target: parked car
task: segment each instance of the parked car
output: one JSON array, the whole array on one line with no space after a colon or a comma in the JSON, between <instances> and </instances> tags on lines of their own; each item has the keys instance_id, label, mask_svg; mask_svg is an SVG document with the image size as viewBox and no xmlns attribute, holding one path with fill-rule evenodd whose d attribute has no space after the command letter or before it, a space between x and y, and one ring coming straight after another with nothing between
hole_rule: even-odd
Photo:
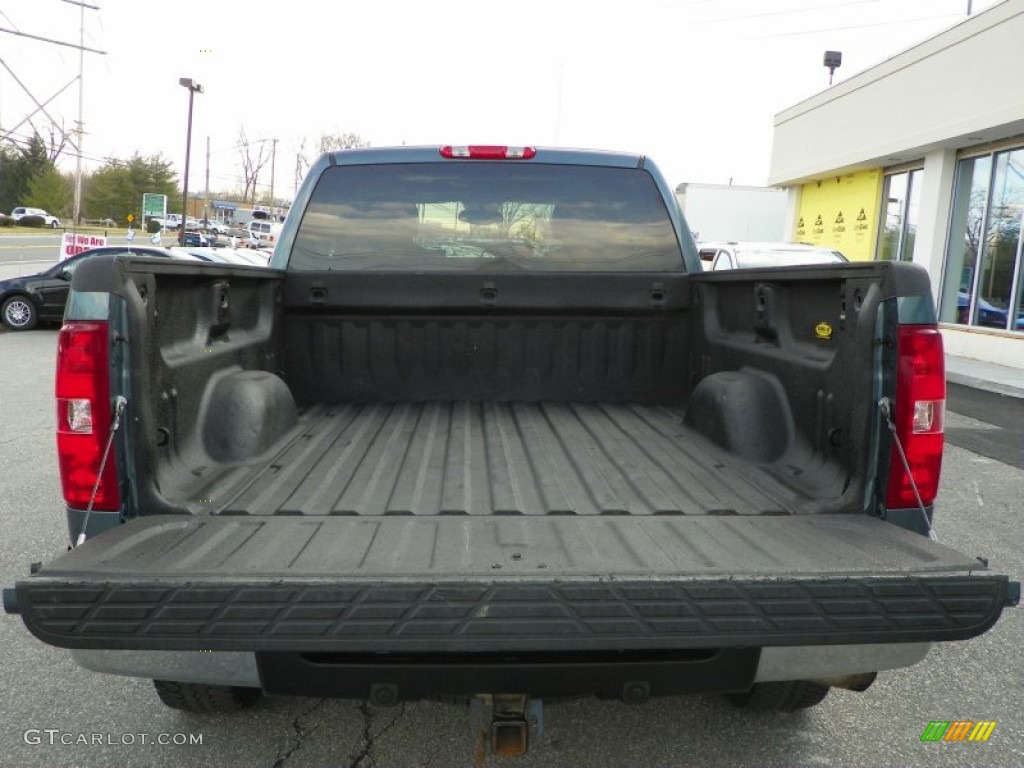
<instances>
[{"instance_id":1,"label":"parked car","mask_svg":"<svg viewBox=\"0 0 1024 768\"><path fill-rule=\"evenodd\" d=\"M842 263L849 261L841 252L829 248L799 243L773 242L732 242L722 243L706 242L698 244L700 258L705 270L717 271L729 269Z\"/></svg>"},{"instance_id":2,"label":"parked car","mask_svg":"<svg viewBox=\"0 0 1024 768\"><path fill-rule=\"evenodd\" d=\"M976 325L1000 329L1006 329L1008 314L1007 310L996 306L979 296L977 303L977 316ZM958 295L958 302L957 323L970 324L970 294L962 291ZM1019 310L1017 316L1013 330L1024 330L1024 310Z\"/></svg>"},{"instance_id":3,"label":"parked car","mask_svg":"<svg viewBox=\"0 0 1024 768\"><path fill-rule=\"evenodd\" d=\"M17 331L33 329L39 322L58 322L62 320L74 270L84 260L100 254L112 254L129 253L146 256L157 256L167 258L192 258L185 254L174 254L167 249L154 247L133 247L126 245L117 245L90 249L55 264L41 273L0 280L0 319L7 328Z\"/></svg>"},{"instance_id":4,"label":"parked car","mask_svg":"<svg viewBox=\"0 0 1024 768\"><path fill-rule=\"evenodd\" d=\"M153 220L157 222L162 228L175 230L181 227L181 216L178 214L170 213L162 218L154 218Z\"/></svg>"},{"instance_id":5,"label":"parked car","mask_svg":"<svg viewBox=\"0 0 1024 768\"><path fill-rule=\"evenodd\" d=\"M225 263L265 267L269 265L269 255L266 251L246 249L199 247L190 247L186 243L186 247L171 249L175 251L182 251L200 260L217 263Z\"/></svg>"},{"instance_id":6,"label":"parked car","mask_svg":"<svg viewBox=\"0 0 1024 768\"><path fill-rule=\"evenodd\" d=\"M183 239L183 245L187 246L208 247L212 245L211 240L204 234L198 231L185 231Z\"/></svg>"},{"instance_id":7,"label":"parked car","mask_svg":"<svg viewBox=\"0 0 1024 768\"><path fill-rule=\"evenodd\" d=\"M158 222L165 228L175 230L181 228L182 219L181 215L174 213L169 213L162 219L158 218L154 220ZM191 216L186 218L185 223L186 229L198 230L200 226L199 220Z\"/></svg>"},{"instance_id":8,"label":"parked car","mask_svg":"<svg viewBox=\"0 0 1024 768\"><path fill-rule=\"evenodd\" d=\"M17 207L12 210L11 216L16 222L27 216L37 216L43 219L45 227L56 228L60 226L60 222L58 217L52 215L43 209L28 207Z\"/></svg>"},{"instance_id":9,"label":"parked car","mask_svg":"<svg viewBox=\"0 0 1024 768\"><path fill-rule=\"evenodd\" d=\"M248 232L250 240L250 247L266 247L273 248L279 235L283 226L279 223L262 220L252 220L248 226Z\"/></svg>"},{"instance_id":10,"label":"parked car","mask_svg":"<svg viewBox=\"0 0 1024 768\"><path fill-rule=\"evenodd\" d=\"M226 235L230 231L227 225L214 219L201 219L199 223L199 228L207 231L211 231L219 235L222 234Z\"/></svg>"}]
</instances>

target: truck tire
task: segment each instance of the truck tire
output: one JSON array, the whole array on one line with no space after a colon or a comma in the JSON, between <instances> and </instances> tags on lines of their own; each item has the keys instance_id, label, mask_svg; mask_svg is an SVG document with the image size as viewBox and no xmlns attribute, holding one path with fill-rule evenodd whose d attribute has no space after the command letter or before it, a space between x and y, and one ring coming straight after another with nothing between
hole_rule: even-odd
<instances>
[{"instance_id":1,"label":"truck tire","mask_svg":"<svg viewBox=\"0 0 1024 768\"><path fill-rule=\"evenodd\" d=\"M754 684L750 691L736 694L729 694L729 698L738 706L757 711L791 712L812 707L822 702L830 691L830 686L804 681L780 681Z\"/></svg>"},{"instance_id":2,"label":"truck tire","mask_svg":"<svg viewBox=\"0 0 1024 768\"><path fill-rule=\"evenodd\" d=\"M194 713L212 714L233 712L248 708L257 701L261 693L258 688L222 686L154 680L154 685L161 702L171 708Z\"/></svg>"}]
</instances>

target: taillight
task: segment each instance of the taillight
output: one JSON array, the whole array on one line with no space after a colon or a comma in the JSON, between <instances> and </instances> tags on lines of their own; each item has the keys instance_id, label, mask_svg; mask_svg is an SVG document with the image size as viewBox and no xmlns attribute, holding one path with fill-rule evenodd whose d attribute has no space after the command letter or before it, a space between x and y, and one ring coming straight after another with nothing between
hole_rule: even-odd
<instances>
[{"instance_id":1,"label":"taillight","mask_svg":"<svg viewBox=\"0 0 1024 768\"><path fill-rule=\"evenodd\" d=\"M469 145L461 146L445 145L440 148L440 154L444 157L450 159L532 159L536 154L536 149L532 147L520 146L486 145Z\"/></svg>"},{"instance_id":2,"label":"taillight","mask_svg":"<svg viewBox=\"0 0 1024 768\"><path fill-rule=\"evenodd\" d=\"M944 439L945 382L943 346L941 333L933 325L900 325L898 333L898 361L893 421L922 504L930 505L936 497L939 483ZM918 507L918 501L898 450L894 444L890 461L887 494L887 507L893 509Z\"/></svg>"},{"instance_id":3,"label":"taillight","mask_svg":"<svg viewBox=\"0 0 1024 768\"><path fill-rule=\"evenodd\" d=\"M112 412L109 385L109 339L107 322L69 322L59 331L55 386L57 413L57 446L60 476L65 500L70 508L85 509L96 492L92 509L115 512L120 506L116 466L112 451L108 456L97 487L97 478L110 433Z\"/></svg>"}]
</instances>

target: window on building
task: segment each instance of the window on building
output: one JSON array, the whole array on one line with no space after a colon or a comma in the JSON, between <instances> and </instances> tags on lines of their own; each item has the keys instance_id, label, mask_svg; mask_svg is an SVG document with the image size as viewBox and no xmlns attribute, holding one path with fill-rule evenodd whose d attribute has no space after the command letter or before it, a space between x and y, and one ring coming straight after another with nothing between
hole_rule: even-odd
<instances>
[{"instance_id":1,"label":"window on building","mask_svg":"<svg viewBox=\"0 0 1024 768\"><path fill-rule=\"evenodd\" d=\"M1021 226L1024 219L1024 147L982 156L962 159L958 164L951 226L940 307L940 319L946 322L1016 331L1024 330L1024 300L1021 282L1022 245Z\"/></svg>"},{"instance_id":2,"label":"window on building","mask_svg":"<svg viewBox=\"0 0 1024 768\"><path fill-rule=\"evenodd\" d=\"M876 251L878 260L913 261L913 257L919 220L920 194L922 169L907 171L886 175L883 188L883 225L879 230L878 246Z\"/></svg>"}]
</instances>

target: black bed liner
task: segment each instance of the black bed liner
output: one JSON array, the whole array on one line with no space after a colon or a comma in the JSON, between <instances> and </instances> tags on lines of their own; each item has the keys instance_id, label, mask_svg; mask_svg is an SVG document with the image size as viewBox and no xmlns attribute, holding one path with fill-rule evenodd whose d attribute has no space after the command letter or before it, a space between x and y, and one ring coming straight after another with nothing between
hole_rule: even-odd
<instances>
[{"instance_id":1,"label":"black bed liner","mask_svg":"<svg viewBox=\"0 0 1024 768\"><path fill-rule=\"evenodd\" d=\"M588 651L961 640L985 632L1016 597L1005 576L987 576L981 563L931 540L869 517L676 516L432 517L152 517L135 520L61 556L16 586L16 606L30 630L45 642L62 647L174 650L477 652L525 650Z\"/></svg>"},{"instance_id":2,"label":"black bed liner","mask_svg":"<svg viewBox=\"0 0 1024 768\"><path fill-rule=\"evenodd\" d=\"M269 459L232 470L191 497L192 507L227 514L269 515L406 514L535 515L785 513L811 511L838 499L846 478L839 468L816 459L812 468L795 468L782 461L767 469L725 452L683 425L683 408L629 404L584 403L464 402L379 402L313 406L303 414L301 425Z\"/></svg>"}]
</instances>

